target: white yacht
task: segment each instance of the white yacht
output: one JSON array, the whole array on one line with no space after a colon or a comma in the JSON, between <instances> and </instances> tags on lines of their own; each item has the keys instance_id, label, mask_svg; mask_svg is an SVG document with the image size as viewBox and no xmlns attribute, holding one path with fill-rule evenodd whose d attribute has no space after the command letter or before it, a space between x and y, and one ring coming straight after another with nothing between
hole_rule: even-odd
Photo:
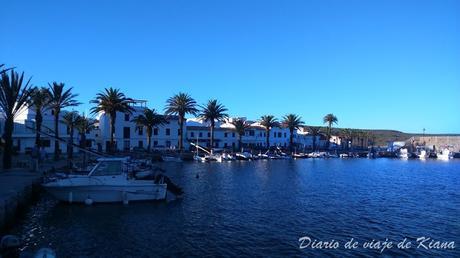
<instances>
[{"instance_id":1,"label":"white yacht","mask_svg":"<svg viewBox=\"0 0 460 258\"><path fill-rule=\"evenodd\" d=\"M441 152L437 154L437 159L444 160L448 160L453 158L453 153L447 148L446 148L441 151Z\"/></svg>"},{"instance_id":2,"label":"white yacht","mask_svg":"<svg viewBox=\"0 0 460 258\"><path fill-rule=\"evenodd\" d=\"M65 201L70 203L75 202L95 203L100 202L120 202L127 203L131 201L161 200L166 198L167 188L167 184L164 177L160 175L153 180L136 180L134 176L128 173L127 158L100 158L94 168L86 175L70 175L63 178L57 178L42 185L48 192L60 201Z\"/></svg>"}]
</instances>

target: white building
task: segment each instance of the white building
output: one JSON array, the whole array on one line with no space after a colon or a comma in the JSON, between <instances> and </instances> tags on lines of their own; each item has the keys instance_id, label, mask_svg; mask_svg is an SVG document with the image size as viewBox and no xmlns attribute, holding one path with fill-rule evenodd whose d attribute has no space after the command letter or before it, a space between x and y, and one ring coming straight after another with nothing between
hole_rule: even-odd
<instances>
[{"instance_id":1,"label":"white building","mask_svg":"<svg viewBox=\"0 0 460 258\"><path fill-rule=\"evenodd\" d=\"M135 100L130 103L130 106L135 110L131 113L125 113L117 112L115 123L115 134L114 139L117 150L131 150L134 148L147 148L147 136L145 128L139 127L132 121L135 117L142 114L147 107L146 105L146 101L140 100ZM151 144L151 149L177 148L179 139L179 130L178 117L174 116L167 116L167 123L154 128L152 133ZM101 113L97 115L99 121L100 135L97 140L98 148L101 152L107 150L110 143L110 136L111 132L110 119L109 114ZM186 131L184 127L184 143L185 139Z\"/></svg>"},{"instance_id":2,"label":"white building","mask_svg":"<svg viewBox=\"0 0 460 258\"><path fill-rule=\"evenodd\" d=\"M30 152L35 145L35 128L36 124L35 119L35 111L30 108L23 108L15 118L14 122L13 139L14 149L20 152ZM43 119L41 131L54 137L54 114L52 110L48 109L42 112ZM54 152L55 146L55 142L54 138L42 135L40 138L41 140L41 145L45 150L46 152L50 153ZM70 130L64 123L59 122L58 128L59 132L59 137L67 141L70 139ZM96 139L97 129L86 135L87 143L87 147L94 147L95 137ZM66 153L67 145L65 142L59 141L59 147L62 153ZM75 128L73 138L76 145L79 140L78 132ZM59 113L59 120L60 122L66 111L64 110ZM0 132L3 134L4 121L1 121ZM74 151L78 151L76 148Z\"/></svg>"}]
</instances>

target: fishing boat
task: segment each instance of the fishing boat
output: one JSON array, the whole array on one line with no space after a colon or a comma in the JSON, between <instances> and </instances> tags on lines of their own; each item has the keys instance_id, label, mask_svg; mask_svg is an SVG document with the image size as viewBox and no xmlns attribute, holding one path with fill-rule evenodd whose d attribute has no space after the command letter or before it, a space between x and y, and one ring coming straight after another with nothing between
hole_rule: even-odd
<instances>
[{"instance_id":1,"label":"fishing boat","mask_svg":"<svg viewBox=\"0 0 460 258\"><path fill-rule=\"evenodd\" d=\"M179 156L166 154L164 155L161 156L161 157L164 162L182 162L182 160Z\"/></svg>"},{"instance_id":2,"label":"fishing boat","mask_svg":"<svg viewBox=\"0 0 460 258\"><path fill-rule=\"evenodd\" d=\"M248 152L239 152L235 153L235 158L238 160L248 160L252 159L252 154Z\"/></svg>"},{"instance_id":3,"label":"fishing boat","mask_svg":"<svg viewBox=\"0 0 460 258\"><path fill-rule=\"evenodd\" d=\"M127 203L131 201L164 200L166 196L168 185L164 178L161 174L154 176L153 180L139 180L133 175L132 171L128 171L128 160L125 158L100 158L94 168L86 175L70 175L60 178L52 178L47 182L43 184L44 189L58 200L71 203L75 202L89 204L103 202L120 202Z\"/></svg>"}]
</instances>

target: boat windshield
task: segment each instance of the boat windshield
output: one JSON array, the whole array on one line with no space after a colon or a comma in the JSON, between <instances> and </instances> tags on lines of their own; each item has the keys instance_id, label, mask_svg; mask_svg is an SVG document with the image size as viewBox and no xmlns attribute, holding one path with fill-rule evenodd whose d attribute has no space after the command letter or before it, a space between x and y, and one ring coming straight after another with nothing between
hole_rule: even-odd
<instances>
[{"instance_id":1,"label":"boat windshield","mask_svg":"<svg viewBox=\"0 0 460 258\"><path fill-rule=\"evenodd\" d=\"M116 175L118 175L122 174L122 162L117 160L118 161L103 161L98 164L92 172L91 175L94 176Z\"/></svg>"}]
</instances>

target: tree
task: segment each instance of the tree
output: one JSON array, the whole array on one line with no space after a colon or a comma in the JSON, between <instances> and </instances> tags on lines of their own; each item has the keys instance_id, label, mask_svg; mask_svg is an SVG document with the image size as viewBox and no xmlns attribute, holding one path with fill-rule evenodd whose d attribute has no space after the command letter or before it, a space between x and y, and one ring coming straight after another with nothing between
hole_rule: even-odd
<instances>
[{"instance_id":1,"label":"tree","mask_svg":"<svg viewBox=\"0 0 460 258\"><path fill-rule=\"evenodd\" d=\"M219 103L216 99L210 99L206 105L201 106L201 112L199 116L202 120L206 122L210 121L210 133L211 137L210 139L211 153L214 146L214 134L215 122L221 121L228 117L228 114L225 113L228 109L223 105Z\"/></svg>"},{"instance_id":2,"label":"tree","mask_svg":"<svg viewBox=\"0 0 460 258\"><path fill-rule=\"evenodd\" d=\"M345 139L346 143L346 149L348 150L352 146L354 133L353 129L347 128L342 130L341 131L342 137Z\"/></svg>"},{"instance_id":3,"label":"tree","mask_svg":"<svg viewBox=\"0 0 460 258\"><path fill-rule=\"evenodd\" d=\"M40 135L43 119L43 113L49 106L50 99L47 88L43 87L33 87L30 93L30 97L28 101L28 107L34 110L35 114L35 129L36 133L35 138L35 143L38 149L41 145Z\"/></svg>"},{"instance_id":4,"label":"tree","mask_svg":"<svg viewBox=\"0 0 460 258\"><path fill-rule=\"evenodd\" d=\"M30 79L24 83L24 72L20 75L12 69L9 76L7 72L1 72L0 87L0 110L4 113L5 119L4 132L3 136L5 143L3 158L3 169L11 169L13 146L12 134L14 129L14 119L21 109L27 105L27 102L30 95Z\"/></svg>"},{"instance_id":5,"label":"tree","mask_svg":"<svg viewBox=\"0 0 460 258\"><path fill-rule=\"evenodd\" d=\"M307 128L309 132L312 136L313 137L312 140L312 145L313 151L316 151L316 139L319 134L321 130L321 127L317 126L310 126Z\"/></svg>"},{"instance_id":6,"label":"tree","mask_svg":"<svg viewBox=\"0 0 460 258\"><path fill-rule=\"evenodd\" d=\"M338 120L336 116L331 113L324 116L323 121L324 124L327 124L327 143L326 148L329 149L330 141L332 126L333 124L337 124Z\"/></svg>"},{"instance_id":7,"label":"tree","mask_svg":"<svg viewBox=\"0 0 460 258\"><path fill-rule=\"evenodd\" d=\"M303 120L302 122L301 117L295 114L289 114L283 117L283 119L282 124L289 129L290 133L289 142L290 148L291 153L293 149L293 141L294 131L298 129L299 127L303 125Z\"/></svg>"},{"instance_id":8,"label":"tree","mask_svg":"<svg viewBox=\"0 0 460 258\"><path fill-rule=\"evenodd\" d=\"M250 125L243 119L235 119L237 120L233 120L232 123L233 124L238 135L238 147L241 151L242 147L242 136L246 134L245 133L246 129L250 128Z\"/></svg>"},{"instance_id":9,"label":"tree","mask_svg":"<svg viewBox=\"0 0 460 258\"><path fill-rule=\"evenodd\" d=\"M78 125L80 115L75 111L68 111L63 113L62 119L60 122L64 124L68 127L70 137L69 138L69 142L67 146L67 152L68 158L69 160L73 158L73 140L75 127Z\"/></svg>"},{"instance_id":10,"label":"tree","mask_svg":"<svg viewBox=\"0 0 460 258\"><path fill-rule=\"evenodd\" d=\"M259 122L260 122L260 125L264 127L266 132L266 145L269 150L270 147L269 139L270 135L270 131L273 127L278 125L277 119L274 116L270 115L266 115L262 116Z\"/></svg>"},{"instance_id":11,"label":"tree","mask_svg":"<svg viewBox=\"0 0 460 258\"><path fill-rule=\"evenodd\" d=\"M120 89L109 88L105 88L105 90L97 94L95 99L89 102L97 105L90 110L94 114L101 112L103 112L109 116L110 122L110 142L109 151L111 152L115 151L115 144L114 140L115 134L115 128L116 116L117 112L126 113L130 114L135 110L129 105L133 100L130 98L126 97L124 93L120 92Z\"/></svg>"},{"instance_id":12,"label":"tree","mask_svg":"<svg viewBox=\"0 0 460 258\"><path fill-rule=\"evenodd\" d=\"M179 150L182 151L183 147L183 129L185 121L185 115L188 114L196 115L198 111L196 107L196 101L189 95L185 93L179 93L169 98L166 102L165 113L167 115L178 115L178 121L180 129L179 130Z\"/></svg>"},{"instance_id":13,"label":"tree","mask_svg":"<svg viewBox=\"0 0 460 258\"><path fill-rule=\"evenodd\" d=\"M75 127L77 130L79 134L80 138L80 148L84 149L85 151L86 147L86 135L96 128L96 126L97 120L87 117L84 114L79 116ZM83 164L86 164L86 152L84 152L83 155Z\"/></svg>"},{"instance_id":14,"label":"tree","mask_svg":"<svg viewBox=\"0 0 460 258\"><path fill-rule=\"evenodd\" d=\"M54 119L55 148L54 153L54 159L57 160L59 159L60 150L59 149L59 117L61 110L68 107L77 106L81 103L75 99L79 94L73 94L72 91L73 88L64 89L65 85L66 84L54 82L51 84L49 84L48 92L49 96L49 108L53 111Z\"/></svg>"},{"instance_id":15,"label":"tree","mask_svg":"<svg viewBox=\"0 0 460 258\"><path fill-rule=\"evenodd\" d=\"M151 148L151 140L153 129L154 127L167 123L167 121L163 115L158 114L155 110L156 109L150 109L146 108L143 113L143 114L136 116L131 122L135 122L137 126L136 130L140 130L138 129L144 127L146 128L147 142L147 152L150 152Z\"/></svg>"}]
</instances>

